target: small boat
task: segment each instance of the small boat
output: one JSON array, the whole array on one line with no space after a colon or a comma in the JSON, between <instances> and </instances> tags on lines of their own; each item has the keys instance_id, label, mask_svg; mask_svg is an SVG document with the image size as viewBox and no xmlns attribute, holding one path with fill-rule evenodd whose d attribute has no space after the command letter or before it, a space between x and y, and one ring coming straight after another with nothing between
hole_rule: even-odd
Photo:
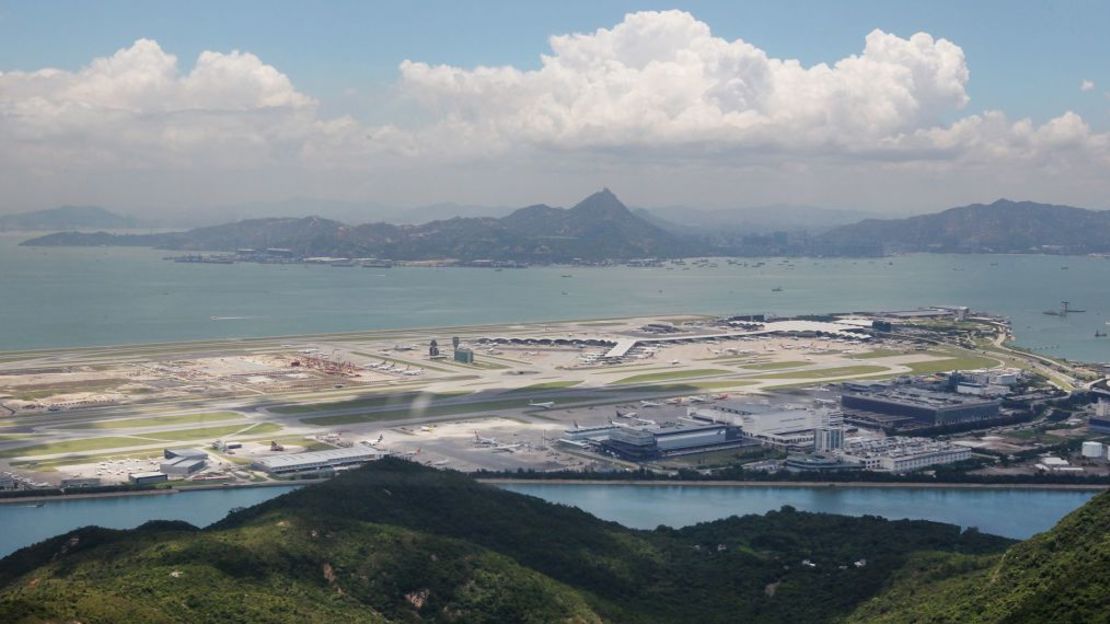
<instances>
[{"instance_id":1,"label":"small boat","mask_svg":"<svg viewBox=\"0 0 1110 624\"><path fill-rule=\"evenodd\" d=\"M770 291L775 292L782 292L784 288L780 287L775 287Z\"/></svg>"},{"instance_id":2,"label":"small boat","mask_svg":"<svg viewBox=\"0 0 1110 624\"><path fill-rule=\"evenodd\" d=\"M1094 337L1098 338L1102 338L1107 336L1107 332L1103 331L1096 330L1094 334Z\"/></svg>"}]
</instances>

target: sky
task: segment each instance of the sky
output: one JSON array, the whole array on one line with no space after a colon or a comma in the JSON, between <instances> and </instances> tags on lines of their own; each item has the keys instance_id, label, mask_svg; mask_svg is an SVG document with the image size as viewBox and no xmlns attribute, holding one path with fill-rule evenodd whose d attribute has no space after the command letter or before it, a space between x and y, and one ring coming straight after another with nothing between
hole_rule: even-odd
<instances>
[{"instance_id":1,"label":"sky","mask_svg":"<svg viewBox=\"0 0 1110 624\"><path fill-rule=\"evenodd\" d=\"M400 207L445 202L505 206L545 203L565 206L606 185L632 205L721 208L798 204L862 210L895 216L1005 197L1110 209L1110 98L1110 2L737 2L416 2L406 3L249 1L180 3L139 1L65 2L0 2L0 214L70 204L96 204L139 215L180 215L226 205L312 198Z\"/></svg>"}]
</instances>

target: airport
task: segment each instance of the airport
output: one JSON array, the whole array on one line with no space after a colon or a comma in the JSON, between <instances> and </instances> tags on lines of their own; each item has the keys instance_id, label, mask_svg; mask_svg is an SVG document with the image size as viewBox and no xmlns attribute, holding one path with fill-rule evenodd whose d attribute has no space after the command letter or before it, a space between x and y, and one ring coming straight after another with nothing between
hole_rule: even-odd
<instances>
[{"instance_id":1,"label":"airport","mask_svg":"<svg viewBox=\"0 0 1110 624\"><path fill-rule=\"evenodd\" d=\"M1004 322L957 307L908 312L830 314L819 319L684 315L394 331L13 353L0 364L0 467L18 487L51 487L155 481L154 471L176 484L241 484L280 479L326 476L388 454L454 470L485 472L649 469L667 471L727 464L827 470L856 463L867 469L901 472L967 461L968 451L946 442L926 448L905 442L877 447L923 427L940 434L950 427L1017 423L1014 409L1000 407L1009 395L1035 402L1068 390L1069 370L998 347L970 348L967 339L928 329L946 321L974 325L979 336L1004 335ZM977 457L998 445L974 441Z\"/></svg>"}]
</instances>

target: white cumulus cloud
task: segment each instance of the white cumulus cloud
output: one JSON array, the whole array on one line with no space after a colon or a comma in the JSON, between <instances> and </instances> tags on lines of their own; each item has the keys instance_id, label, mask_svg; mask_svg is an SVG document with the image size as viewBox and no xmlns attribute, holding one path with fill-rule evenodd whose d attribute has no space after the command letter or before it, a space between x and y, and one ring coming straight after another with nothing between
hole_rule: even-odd
<instances>
[{"instance_id":1,"label":"white cumulus cloud","mask_svg":"<svg viewBox=\"0 0 1110 624\"><path fill-rule=\"evenodd\" d=\"M267 159L284 150L297 151L301 139L313 129L315 100L295 89L288 77L252 54L235 51L229 53L203 52L187 74L180 70L177 57L162 50L154 40L142 39L110 56L96 59L79 71L48 70L0 73L0 136L23 148L4 150L0 155L5 161L23 161L38 167L58 167L106 165L147 167L161 163L186 164L225 161L232 165L239 159Z\"/></svg>"},{"instance_id":2,"label":"white cumulus cloud","mask_svg":"<svg viewBox=\"0 0 1110 624\"><path fill-rule=\"evenodd\" d=\"M1045 150L1105 148L1105 140L1094 135L1078 116L1069 112L1036 128L1029 120L1009 120L1000 110L959 117L970 101L967 90L970 74L964 52L956 43L920 32L906 38L875 29L867 35L861 52L833 62L806 66L793 59L773 57L748 42L715 37L709 26L684 11L630 13L616 26L589 33L554 36L538 70L509 67L465 68L406 60L401 65L401 89L438 121L416 132L433 145L451 144L451 137L466 136L466 144L561 151L600 152L685 162L692 158L735 158L738 164L757 158L782 160L816 158L892 161L950 161L1013 158L1028 160L1046 157Z\"/></svg>"},{"instance_id":3,"label":"white cumulus cloud","mask_svg":"<svg viewBox=\"0 0 1110 624\"><path fill-rule=\"evenodd\" d=\"M1088 92L1094 90L1096 86L1094 82L1087 79L1083 79L1080 84L1080 90L1083 92Z\"/></svg>"},{"instance_id":4,"label":"white cumulus cloud","mask_svg":"<svg viewBox=\"0 0 1110 624\"><path fill-rule=\"evenodd\" d=\"M511 176L521 185L558 170L565 178L588 177L601 168L615 176L656 178L660 167L677 171L695 186L700 177L722 187L741 173L758 182L771 166L818 189L896 172L901 176L969 176L966 187L991 177L1030 183L1050 171L1050 181L1062 184L1070 171L1090 190L1105 190L1110 140L1071 111L1041 123L1009 117L1003 110L969 111L969 61L956 43L924 33L901 36L876 29L863 36L859 53L809 66L791 58L776 58L745 40L725 40L688 12L633 12L613 27L551 37L537 68L451 66L405 60L400 64L394 106L411 114L405 124L370 126L351 117L324 117L315 98L297 89L289 77L250 52L202 52L189 67L153 40L141 39L80 69L0 72L0 190L31 197L35 184L53 189L67 172L152 171L171 178L193 170L196 180L219 179L270 180L287 188L313 179L330 190L366 193L369 176L401 197L409 190L441 193L429 200L461 199L431 180L492 187ZM471 201L503 202L478 190L468 196ZM1081 90L1094 90L1094 82L1084 80ZM241 196L259 190L243 187Z\"/></svg>"},{"instance_id":5,"label":"white cumulus cloud","mask_svg":"<svg viewBox=\"0 0 1110 624\"><path fill-rule=\"evenodd\" d=\"M632 13L614 28L550 38L552 54L543 56L540 69L524 71L509 67L468 69L406 61L401 65L403 91L453 125L464 124L504 139L562 148L725 144L776 145L800 147L860 146L939 122L943 116L966 105L969 73L962 49L950 42L921 32L907 39L876 30L867 35L863 52L828 65L803 66L796 60L770 58L765 52L742 40L728 41L713 35L708 25L681 11Z\"/></svg>"}]
</instances>

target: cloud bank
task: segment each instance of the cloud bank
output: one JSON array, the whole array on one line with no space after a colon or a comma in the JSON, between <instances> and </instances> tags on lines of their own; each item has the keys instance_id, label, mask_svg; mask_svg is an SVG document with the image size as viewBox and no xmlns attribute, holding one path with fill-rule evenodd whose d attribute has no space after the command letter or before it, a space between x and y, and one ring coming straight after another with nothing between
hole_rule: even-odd
<instances>
[{"instance_id":1,"label":"cloud bank","mask_svg":"<svg viewBox=\"0 0 1110 624\"><path fill-rule=\"evenodd\" d=\"M434 169L476 162L567 172L601 163L628 178L640 167L679 167L694 181L699 167L714 177L769 167L822 171L883 170L935 175L972 169L1000 175L1007 171L1038 171L1055 176L1072 170L1088 184L1110 165L1110 141L1071 111L1039 124L994 110L968 114L970 72L964 52L956 43L921 32L905 38L876 29L866 35L859 54L807 67L795 60L774 58L748 42L715 37L709 26L683 11L629 13L620 24L588 33L553 36L537 70L506 66L467 68L403 60L395 93L419 113L407 124L370 126L350 117L322 117L316 100L297 89L287 75L248 52L202 52L189 70L152 40L142 39L77 71L50 69L0 74L0 164L10 171L0 184L39 179L56 183L59 173L78 171L234 172L301 171L304 175L357 176L388 169L398 192L409 170L416 185ZM498 202L507 199L489 196L478 201Z\"/></svg>"}]
</instances>

